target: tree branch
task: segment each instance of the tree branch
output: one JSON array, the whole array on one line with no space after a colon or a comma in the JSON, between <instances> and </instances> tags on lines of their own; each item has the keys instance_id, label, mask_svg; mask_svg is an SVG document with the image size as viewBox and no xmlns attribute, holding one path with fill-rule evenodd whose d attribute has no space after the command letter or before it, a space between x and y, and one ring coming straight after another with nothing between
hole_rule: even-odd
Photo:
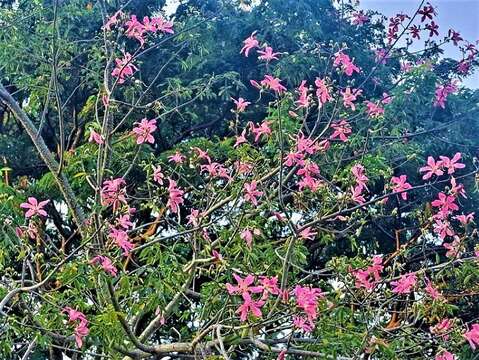
<instances>
[{"instance_id":1,"label":"tree branch","mask_svg":"<svg viewBox=\"0 0 479 360\"><path fill-rule=\"evenodd\" d=\"M18 121L20 122L30 137L40 156L51 172L63 196L66 203L72 214L74 220L82 235L85 225L85 221L86 219L82 209L79 205L75 195L68 180L64 174L59 172L59 165L48 149L43 139L39 134L35 126L26 113L21 108L18 103L4 87L1 83L0 85L0 98L10 110Z\"/></svg>"}]
</instances>

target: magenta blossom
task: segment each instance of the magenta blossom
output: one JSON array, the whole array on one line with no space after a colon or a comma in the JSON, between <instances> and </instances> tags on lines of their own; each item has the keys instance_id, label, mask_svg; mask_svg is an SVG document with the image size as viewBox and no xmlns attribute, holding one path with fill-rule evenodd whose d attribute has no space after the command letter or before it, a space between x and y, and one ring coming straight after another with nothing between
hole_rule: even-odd
<instances>
[{"instance_id":1,"label":"magenta blossom","mask_svg":"<svg viewBox=\"0 0 479 360\"><path fill-rule=\"evenodd\" d=\"M397 294L407 294L411 292L416 284L417 279L415 273L410 273L403 275L397 281L393 281L392 280L391 285L395 286L393 287L392 291Z\"/></svg>"},{"instance_id":2,"label":"magenta blossom","mask_svg":"<svg viewBox=\"0 0 479 360\"><path fill-rule=\"evenodd\" d=\"M256 51L261 55L258 57L258 59L267 61L268 62L272 60L278 60L277 54L278 56L280 53L274 53L272 47L266 45L265 50L260 50Z\"/></svg>"},{"instance_id":3,"label":"magenta blossom","mask_svg":"<svg viewBox=\"0 0 479 360\"><path fill-rule=\"evenodd\" d=\"M159 184L159 185L163 185L164 173L163 175L161 167L159 164L157 167L153 166L153 180Z\"/></svg>"},{"instance_id":4,"label":"magenta blossom","mask_svg":"<svg viewBox=\"0 0 479 360\"><path fill-rule=\"evenodd\" d=\"M427 165L420 168L419 171L421 172L425 172L425 173L422 179L426 180L430 179L433 175L440 176L444 174L442 170L442 163L440 160L436 162L432 156L427 157Z\"/></svg>"},{"instance_id":5,"label":"magenta blossom","mask_svg":"<svg viewBox=\"0 0 479 360\"><path fill-rule=\"evenodd\" d=\"M451 159L448 157L444 156L440 156L441 162L444 169L447 169L447 174L451 174L455 173L455 170L465 168L465 164L459 162L461 158L462 154L458 151Z\"/></svg>"},{"instance_id":6,"label":"magenta blossom","mask_svg":"<svg viewBox=\"0 0 479 360\"><path fill-rule=\"evenodd\" d=\"M242 305L240 305L236 312L240 314L240 321L244 322L245 321L246 321L249 313L256 317L262 317L261 308L264 305L265 301L261 300L256 300L256 301L252 299L250 294L246 292L242 294L242 296L244 301Z\"/></svg>"},{"instance_id":7,"label":"magenta blossom","mask_svg":"<svg viewBox=\"0 0 479 360\"><path fill-rule=\"evenodd\" d=\"M338 67L341 66L344 73L348 76L352 76L354 72L360 73L360 68L356 66L350 58L349 56L341 52L339 52L335 54L335 58L333 64L334 67Z\"/></svg>"},{"instance_id":8,"label":"magenta blossom","mask_svg":"<svg viewBox=\"0 0 479 360\"><path fill-rule=\"evenodd\" d=\"M175 154L172 155L168 157L168 160L176 164L181 164L185 161L186 157L178 151L176 151Z\"/></svg>"},{"instance_id":9,"label":"magenta blossom","mask_svg":"<svg viewBox=\"0 0 479 360\"><path fill-rule=\"evenodd\" d=\"M91 129L90 131L90 135L88 140L90 143L94 143L93 142L99 145L104 144L104 140L103 136L95 131L96 130Z\"/></svg>"},{"instance_id":10,"label":"magenta blossom","mask_svg":"<svg viewBox=\"0 0 479 360\"><path fill-rule=\"evenodd\" d=\"M99 255L99 256L94 257L90 262L94 265L96 264L100 264L104 270L112 276L114 277L117 275L117 271L118 271L111 261L108 257Z\"/></svg>"},{"instance_id":11,"label":"magenta blossom","mask_svg":"<svg viewBox=\"0 0 479 360\"><path fill-rule=\"evenodd\" d=\"M316 95L317 97L320 105L322 106L323 105L327 102L332 100L332 97L330 96L328 88L325 83L325 80L319 79L321 78L316 78L315 83L316 88L317 86Z\"/></svg>"},{"instance_id":12,"label":"magenta blossom","mask_svg":"<svg viewBox=\"0 0 479 360\"><path fill-rule=\"evenodd\" d=\"M258 203L258 199L257 198L263 195L263 192L257 190L257 181L254 180L250 183L245 183L244 186L244 192L245 192L244 196L245 200L250 202L257 207Z\"/></svg>"},{"instance_id":13,"label":"magenta blossom","mask_svg":"<svg viewBox=\"0 0 479 360\"><path fill-rule=\"evenodd\" d=\"M26 202L21 204L20 207L24 209L28 209L25 214L25 218L29 218L35 215L46 217L47 213L44 209L44 208L50 201L51 200L46 200L39 202L38 201L35 197L29 197Z\"/></svg>"},{"instance_id":14,"label":"magenta blossom","mask_svg":"<svg viewBox=\"0 0 479 360\"><path fill-rule=\"evenodd\" d=\"M240 96L237 100L233 98L231 98L236 106L236 112L241 113L239 112L244 112L247 106L251 104L250 102L246 101L241 97Z\"/></svg>"},{"instance_id":15,"label":"magenta blossom","mask_svg":"<svg viewBox=\"0 0 479 360\"><path fill-rule=\"evenodd\" d=\"M121 84L125 83L126 77L131 77L138 68L132 64L132 56L127 51L122 59L119 58L115 59L116 66L112 72L111 75L118 78L118 83Z\"/></svg>"},{"instance_id":16,"label":"magenta blossom","mask_svg":"<svg viewBox=\"0 0 479 360\"><path fill-rule=\"evenodd\" d=\"M250 274L243 279L239 276L237 274L233 274L233 276L236 281L238 285L236 286L229 283L226 284L226 289L230 295L241 295L245 293L259 293L263 292L263 286L252 286L255 280L254 276Z\"/></svg>"},{"instance_id":17,"label":"magenta blossom","mask_svg":"<svg viewBox=\"0 0 479 360\"><path fill-rule=\"evenodd\" d=\"M256 31L255 31L246 39L243 42L244 45L240 52L240 54L244 54L247 58L250 50L259 47L259 43L257 39L256 38Z\"/></svg>"},{"instance_id":18,"label":"magenta blossom","mask_svg":"<svg viewBox=\"0 0 479 360\"><path fill-rule=\"evenodd\" d=\"M463 335L464 337L469 343L472 349L475 350L477 345L479 345L479 324L473 324L472 327L472 329L468 331Z\"/></svg>"},{"instance_id":19,"label":"magenta blossom","mask_svg":"<svg viewBox=\"0 0 479 360\"><path fill-rule=\"evenodd\" d=\"M127 256L129 255L131 250L135 247L134 244L129 241L129 238L127 232L121 229L117 229L113 227L110 230L109 236L112 238L123 251L123 256Z\"/></svg>"},{"instance_id":20,"label":"magenta blossom","mask_svg":"<svg viewBox=\"0 0 479 360\"><path fill-rule=\"evenodd\" d=\"M391 178L391 182L393 185L393 191L396 192L401 192L400 196L403 200L407 200L407 194L408 196L407 190L411 189L413 187L407 181L407 175L401 175L398 177L393 177Z\"/></svg>"},{"instance_id":21,"label":"magenta blossom","mask_svg":"<svg viewBox=\"0 0 479 360\"><path fill-rule=\"evenodd\" d=\"M137 126L133 128L133 132L136 138L136 143L141 144L147 142L153 144L155 140L152 134L157 128L155 119L149 120L145 118L140 121L141 122L136 122Z\"/></svg>"},{"instance_id":22,"label":"magenta blossom","mask_svg":"<svg viewBox=\"0 0 479 360\"><path fill-rule=\"evenodd\" d=\"M285 91L286 91L286 87L285 87L281 84L281 80L270 75L265 75L264 79L262 80L260 84L268 89L272 90L279 94L280 94Z\"/></svg>"},{"instance_id":23,"label":"magenta blossom","mask_svg":"<svg viewBox=\"0 0 479 360\"><path fill-rule=\"evenodd\" d=\"M331 124L331 127L334 131L332 135L331 134L330 139L334 139L338 137L341 141L345 142L348 140L348 136L352 133L351 127L347 121L343 119L343 120L338 121Z\"/></svg>"},{"instance_id":24,"label":"magenta blossom","mask_svg":"<svg viewBox=\"0 0 479 360\"><path fill-rule=\"evenodd\" d=\"M439 353L435 356L435 360L457 360L457 357L453 354L446 350L445 350L440 353Z\"/></svg>"},{"instance_id":25,"label":"magenta blossom","mask_svg":"<svg viewBox=\"0 0 479 360\"><path fill-rule=\"evenodd\" d=\"M183 190L177 187L177 183L169 177L169 188L168 186L169 198L167 204L167 205L172 213L177 213L179 210L179 205L183 204L184 200L183 198L184 192Z\"/></svg>"},{"instance_id":26,"label":"magenta blossom","mask_svg":"<svg viewBox=\"0 0 479 360\"><path fill-rule=\"evenodd\" d=\"M83 344L83 338L87 336L89 332L88 325L88 321L83 313L74 309L70 307L65 307L62 312L68 313L69 318L70 322L80 321L75 328L74 333L76 343L78 348L81 348Z\"/></svg>"}]
</instances>

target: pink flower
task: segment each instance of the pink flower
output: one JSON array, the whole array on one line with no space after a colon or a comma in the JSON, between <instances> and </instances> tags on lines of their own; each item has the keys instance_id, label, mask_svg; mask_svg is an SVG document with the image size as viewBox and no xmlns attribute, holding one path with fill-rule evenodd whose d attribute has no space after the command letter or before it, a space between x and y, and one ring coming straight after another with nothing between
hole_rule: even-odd
<instances>
[{"instance_id":1,"label":"pink flower","mask_svg":"<svg viewBox=\"0 0 479 360\"><path fill-rule=\"evenodd\" d=\"M175 154L172 155L168 157L169 161L174 163L177 164L182 164L186 158L185 156L178 151L176 151Z\"/></svg>"},{"instance_id":2,"label":"pink flower","mask_svg":"<svg viewBox=\"0 0 479 360\"><path fill-rule=\"evenodd\" d=\"M236 137L236 141L233 147L236 147L244 143L247 143L246 134L246 129L243 129L242 134Z\"/></svg>"},{"instance_id":3,"label":"pink flower","mask_svg":"<svg viewBox=\"0 0 479 360\"><path fill-rule=\"evenodd\" d=\"M329 91L325 83L325 80L319 79L321 78L316 78L315 82L316 88L317 86L316 95L320 104L321 105L325 105L324 104L332 99L332 98L329 93Z\"/></svg>"},{"instance_id":4,"label":"pink flower","mask_svg":"<svg viewBox=\"0 0 479 360\"><path fill-rule=\"evenodd\" d=\"M367 111L368 116L374 118L384 114L384 109L377 104L369 101L366 101Z\"/></svg>"},{"instance_id":5,"label":"pink flower","mask_svg":"<svg viewBox=\"0 0 479 360\"><path fill-rule=\"evenodd\" d=\"M427 19L428 19L432 20L434 15L436 15L436 13L434 7L428 3L428 5L424 6L422 9L417 11L418 14L422 15L421 18L421 22L423 22Z\"/></svg>"},{"instance_id":6,"label":"pink flower","mask_svg":"<svg viewBox=\"0 0 479 360\"><path fill-rule=\"evenodd\" d=\"M247 228L240 233L240 238L244 240L251 249L252 245L253 237L261 235L261 231L258 229L254 228L252 232L249 228Z\"/></svg>"},{"instance_id":7,"label":"pink flower","mask_svg":"<svg viewBox=\"0 0 479 360\"><path fill-rule=\"evenodd\" d=\"M240 52L240 54L244 53L245 56L248 57L250 49L257 48L259 47L259 43L255 36L256 32L255 30L248 38L246 38L243 42L244 45Z\"/></svg>"},{"instance_id":8,"label":"pink flower","mask_svg":"<svg viewBox=\"0 0 479 360\"><path fill-rule=\"evenodd\" d=\"M374 256L372 260L373 264L369 266L365 269L361 269L352 271L352 273L356 280L354 285L358 288L364 287L368 290L372 290L376 284L376 283L380 281L380 274L384 267L382 264L382 256Z\"/></svg>"},{"instance_id":9,"label":"pink flower","mask_svg":"<svg viewBox=\"0 0 479 360\"><path fill-rule=\"evenodd\" d=\"M298 152L302 153L306 153L311 155L315 153L318 149L318 146L316 145L314 140L309 137L305 137L303 133L301 132L300 132L296 139L296 147Z\"/></svg>"},{"instance_id":10,"label":"pink flower","mask_svg":"<svg viewBox=\"0 0 479 360\"><path fill-rule=\"evenodd\" d=\"M433 207L439 207L441 211L445 213L449 213L451 211L455 211L459 210L459 208L457 204L455 204L455 197L450 195L447 195L442 192L441 191L438 195L438 199L435 200L431 203Z\"/></svg>"},{"instance_id":11,"label":"pink flower","mask_svg":"<svg viewBox=\"0 0 479 360\"><path fill-rule=\"evenodd\" d=\"M119 22L118 16L119 18L125 14L120 10L119 10L109 18L103 27L106 31L111 31L111 28Z\"/></svg>"},{"instance_id":12,"label":"pink flower","mask_svg":"<svg viewBox=\"0 0 479 360\"><path fill-rule=\"evenodd\" d=\"M393 99L393 96L389 95L389 94L385 92L384 91L383 96L381 100L381 103L386 105L391 103Z\"/></svg>"},{"instance_id":13,"label":"pink flower","mask_svg":"<svg viewBox=\"0 0 479 360\"><path fill-rule=\"evenodd\" d=\"M458 89L455 83L448 83L450 84L440 85L436 86L435 95L434 106L438 107L445 108L445 103L449 94L456 92Z\"/></svg>"},{"instance_id":14,"label":"pink flower","mask_svg":"<svg viewBox=\"0 0 479 360\"><path fill-rule=\"evenodd\" d=\"M320 288L312 288L308 286L304 287L297 285L293 291L296 299L296 303L298 307L302 309L306 314L311 321L317 318L317 312L318 300L324 296Z\"/></svg>"},{"instance_id":15,"label":"pink flower","mask_svg":"<svg viewBox=\"0 0 479 360\"><path fill-rule=\"evenodd\" d=\"M301 330L306 333L311 333L314 329L314 324L311 320L311 319L300 316L293 316L293 323L294 327Z\"/></svg>"},{"instance_id":16,"label":"pink flower","mask_svg":"<svg viewBox=\"0 0 479 360\"><path fill-rule=\"evenodd\" d=\"M169 182L168 193L169 191L169 198L167 204L167 205L172 213L177 213L179 210L179 205L184 203L184 198L183 200L184 191L177 187L177 185L176 181L175 181L170 178L168 178Z\"/></svg>"},{"instance_id":17,"label":"pink flower","mask_svg":"<svg viewBox=\"0 0 479 360\"><path fill-rule=\"evenodd\" d=\"M126 36L130 38L134 38L139 41L141 45L143 45L145 41L143 35L144 37L144 34L147 30L143 24L139 21L138 20L136 15L131 15L130 20L126 21L125 25L126 25L127 28L125 32Z\"/></svg>"},{"instance_id":18,"label":"pink flower","mask_svg":"<svg viewBox=\"0 0 479 360\"><path fill-rule=\"evenodd\" d=\"M473 324L472 327L472 329L468 331L463 335L469 343L472 349L475 350L477 345L479 344L479 324Z\"/></svg>"},{"instance_id":19,"label":"pink flower","mask_svg":"<svg viewBox=\"0 0 479 360\"><path fill-rule=\"evenodd\" d=\"M431 23L425 25L425 29L430 30L429 37L435 36L434 35L438 36L439 35L438 28L439 30L439 26L433 21L429 22Z\"/></svg>"},{"instance_id":20,"label":"pink flower","mask_svg":"<svg viewBox=\"0 0 479 360\"><path fill-rule=\"evenodd\" d=\"M351 171L355 179L356 183L356 185L362 189L367 189L366 183L367 183L369 179L368 178L365 174L363 165L359 164L355 164L351 169Z\"/></svg>"},{"instance_id":21,"label":"pink flower","mask_svg":"<svg viewBox=\"0 0 479 360\"><path fill-rule=\"evenodd\" d=\"M80 322L75 329L74 334L76 343L78 348L81 348L83 344L83 338L87 336L89 334L89 330L87 326L89 324L86 322Z\"/></svg>"},{"instance_id":22,"label":"pink flower","mask_svg":"<svg viewBox=\"0 0 479 360\"><path fill-rule=\"evenodd\" d=\"M207 160L205 161L211 162L211 159L208 154L208 151L203 151L201 148L197 147L196 147L191 148L195 151L198 157L198 159Z\"/></svg>"},{"instance_id":23,"label":"pink flower","mask_svg":"<svg viewBox=\"0 0 479 360\"><path fill-rule=\"evenodd\" d=\"M118 79L118 83L122 85L125 81L126 77L132 76L138 69L136 66L131 63L132 61L132 56L127 51L122 59L119 58L115 59L116 66L113 70L111 74L113 77L117 77Z\"/></svg>"},{"instance_id":24,"label":"pink flower","mask_svg":"<svg viewBox=\"0 0 479 360\"><path fill-rule=\"evenodd\" d=\"M92 129L90 131L90 135L88 140L90 143L94 142L99 145L104 144L104 140L103 136L98 133Z\"/></svg>"},{"instance_id":25,"label":"pink flower","mask_svg":"<svg viewBox=\"0 0 479 360\"><path fill-rule=\"evenodd\" d=\"M117 221L120 226L126 230L133 227L133 224L130 219L130 214L123 214L125 215L120 215L117 220Z\"/></svg>"},{"instance_id":26,"label":"pink flower","mask_svg":"<svg viewBox=\"0 0 479 360\"><path fill-rule=\"evenodd\" d=\"M287 350L285 349L281 351L278 355L278 356L276 360L285 360L286 358Z\"/></svg>"},{"instance_id":27,"label":"pink flower","mask_svg":"<svg viewBox=\"0 0 479 360\"><path fill-rule=\"evenodd\" d=\"M158 167L153 166L153 180L158 183L158 184L163 185L164 173L163 175L161 167L159 164Z\"/></svg>"},{"instance_id":28,"label":"pink flower","mask_svg":"<svg viewBox=\"0 0 479 360\"><path fill-rule=\"evenodd\" d=\"M280 94L285 91L286 91L286 87L285 87L281 84L281 80L270 75L265 75L264 79L261 81L261 85L267 88L268 89L272 90L279 94Z\"/></svg>"},{"instance_id":29,"label":"pink flower","mask_svg":"<svg viewBox=\"0 0 479 360\"><path fill-rule=\"evenodd\" d=\"M335 54L335 58L333 64L334 68L335 67L341 66L344 73L348 76L352 76L353 72L355 72L359 73L360 69L352 62L349 56L341 52L339 52Z\"/></svg>"},{"instance_id":30,"label":"pink flower","mask_svg":"<svg viewBox=\"0 0 479 360\"><path fill-rule=\"evenodd\" d=\"M254 276L250 274L243 279L239 276L237 274L233 274L233 276L236 281L238 285L236 286L229 283L226 284L226 289L230 295L241 295L245 293L259 293L263 292L263 286L251 286L255 280Z\"/></svg>"},{"instance_id":31,"label":"pink flower","mask_svg":"<svg viewBox=\"0 0 479 360\"><path fill-rule=\"evenodd\" d=\"M445 255L449 258L454 258L458 256L461 249L461 243L459 237L455 236L453 242L451 243L443 243L443 247L448 250ZM455 235L451 229L452 235L449 236Z\"/></svg>"},{"instance_id":32,"label":"pink flower","mask_svg":"<svg viewBox=\"0 0 479 360\"><path fill-rule=\"evenodd\" d=\"M235 167L239 174L245 174L251 172L253 169L254 168L252 164L246 162L236 161L235 163Z\"/></svg>"},{"instance_id":33,"label":"pink flower","mask_svg":"<svg viewBox=\"0 0 479 360\"><path fill-rule=\"evenodd\" d=\"M246 321L247 318L249 313L250 313L256 317L262 317L261 308L264 305L265 301L261 300L256 300L258 301L252 300L250 293L244 292L242 295L244 301L242 305L240 305L236 312L240 314L240 321L242 322Z\"/></svg>"},{"instance_id":34,"label":"pink flower","mask_svg":"<svg viewBox=\"0 0 479 360\"><path fill-rule=\"evenodd\" d=\"M299 233L300 237L304 240L313 240L317 234L316 232L312 231L311 227L307 227Z\"/></svg>"},{"instance_id":35,"label":"pink flower","mask_svg":"<svg viewBox=\"0 0 479 360\"><path fill-rule=\"evenodd\" d=\"M401 175L398 177L393 177L392 176L391 181L393 185L393 191L396 192L401 192L401 196L403 200L407 200L407 190L411 189L412 187L407 181L407 175Z\"/></svg>"},{"instance_id":36,"label":"pink flower","mask_svg":"<svg viewBox=\"0 0 479 360\"><path fill-rule=\"evenodd\" d=\"M127 204L126 197L126 190L124 186L126 184L123 178L116 178L118 179L106 180L104 181L103 186L100 193L101 197L101 202L102 206L108 206L113 205L113 211L116 211L121 204L122 203Z\"/></svg>"},{"instance_id":37,"label":"pink flower","mask_svg":"<svg viewBox=\"0 0 479 360\"><path fill-rule=\"evenodd\" d=\"M79 311L75 310L70 307L66 307L61 311L66 313L69 317L69 321L72 322L79 321L74 331L75 340L78 348L81 348L83 344L83 338L87 336L89 332L88 325L88 321L83 313Z\"/></svg>"},{"instance_id":38,"label":"pink flower","mask_svg":"<svg viewBox=\"0 0 479 360\"><path fill-rule=\"evenodd\" d=\"M367 15L366 16L362 10L361 11L355 12L353 14L353 19L352 24L355 25L361 26L365 24L363 23L369 22L369 18Z\"/></svg>"},{"instance_id":39,"label":"pink flower","mask_svg":"<svg viewBox=\"0 0 479 360\"><path fill-rule=\"evenodd\" d=\"M272 134L272 131L270 127L271 122L269 121L263 121L259 126L255 127L255 125L251 122L249 122L250 128L250 130L255 136L254 142L258 142L261 136L264 135L268 137Z\"/></svg>"},{"instance_id":40,"label":"pink flower","mask_svg":"<svg viewBox=\"0 0 479 360\"><path fill-rule=\"evenodd\" d=\"M447 333L451 328L453 325L453 321L449 319L445 318L446 319L442 319L439 323L434 326L430 326L430 331L432 334L439 335L446 341L447 341L449 337Z\"/></svg>"},{"instance_id":41,"label":"pink flower","mask_svg":"<svg viewBox=\"0 0 479 360\"><path fill-rule=\"evenodd\" d=\"M436 218L434 225L433 231L443 240L448 236L453 236L454 232L449 222L444 220L444 221L437 219ZM449 248L450 244L444 244L444 248Z\"/></svg>"},{"instance_id":42,"label":"pink flower","mask_svg":"<svg viewBox=\"0 0 479 360\"><path fill-rule=\"evenodd\" d=\"M82 312L76 310L70 307L66 307L61 311L65 313L69 316L69 321L87 321L86 317L85 316Z\"/></svg>"},{"instance_id":43,"label":"pink flower","mask_svg":"<svg viewBox=\"0 0 479 360\"><path fill-rule=\"evenodd\" d=\"M451 184L451 188L450 191L452 195L456 197L460 195L464 197L465 198L467 198L465 190L463 184L458 184L457 185L456 180L452 175L450 180Z\"/></svg>"},{"instance_id":44,"label":"pink flower","mask_svg":"<svg viewBox=\"0 0 479 360\"><path fill-rule=\"evenodd\" d=\"M129 241L129 238L127 233L123 230L112 227L110 230L109 236L112 238L123 251L123 256L128 256L131 250L135 247L134 244Z\"/></svg>"},{"instance_id":45,"label":"pink flower","mask_svg":"<svg viewBox=\"0 0 479 360\"><path fill-rule=\"evenodd\" d=\"M442 296L440 292L435 288L429 278L425 277L425 281L426 285L425 289L428 295L434 300L440 299Z\"/></svg>"},{"instance_id":46,"label":"pink flower","mask_svg":"<svg viewBox=\"0 0 479 360\"><path fill-rule=\"evenodd\" d=\"M95 257L89 262L94 265L97 264L101 264L102 268L112 276L115 277L117 274L117 270L110 259L108 257L99 255Z\"/></svg>"},{"instance_id":47,"label":"pink flower","mask_svg":"<svg viewBox=\"0 0 479 360\"><path fill-rule=\"evenodd\" d=\"M46 217L47 216L47 212L43 209L50 201L51 200L46 200L39 202L38 201L35 197L28 197L27 202L21 204L20 207L24 209L28 209L25 214L25 218L29 218L35 215Z\"/></svg>"},{"instance_id":48,"label":"pink flower","mask_svg":"<svg viewBox=\"0 0 479 360\"><path fill-rule=\"evenodd\" d=\"M300 191L304 191L302 190L308 188L313 192L314 192L318 190L321 184L322 183L318 180L312 177L312 176L307 175L303 177L302 177L298 184Z\"/></svg>"},{"instance_id":49,"label":"pink flower","mask_svg":"<svg viewBox=\"0 0 479 360\"><path fill-rule=\"evenodd\" d=\"M353 102L358 98L356 97L362 95L362 90L353 90L353 92L351 92L351 88L347 87L344 91L340 91L343 98L343 104L345 107L349 107L354 111L356 110L355 106Z\"/></svg>"},{"instance_id":50,"label":"pink flower","mask_svg":"<svg viewBox=\"0 0 479 360\"><path fill-rule=\"evenodd\" d=\"M462 60L458 63L457 68L457 72L464 75L468 74L469 71L471 66L471 62L464 60Z\"/></svg>"},{"instance_id":51,"label":"pink flower","mask_svg":"<svg viewBox=\"0 0 479 360\"><path fill-rule=\"evenodd\" d=\"M411 292L413 288L416 284L417 279L415 273L407 273L409 274L402 275L399 280L390 282L395 287L391 290L397 294L407 294Z\"/></svg>"},{"instance_id":52,"label":"pink flower","mask_svg":"<svg viewBox=\"0 0 479 360\"><path fill-rule=\"evenodd\" d=\"M231 98L235 104L236 106L236 112L241 113L239 112L244 112L247 106L251 104L250 102L246 101L241 97L239 97L238 100Z\"/></svg>"},{"instance_id":53,"label":"pink flower","mask_svg":"<svg viewBox=\"0 0 479 360\"><path fill-rule=\"evenodd\" d=\"M466 225L469 223L474 221L474 212L473 212L466 215L463 214L455 216L454 218L458 220L461 224L465 226Z\"/></svg>"},{"instance_id":54,"label":"pink flower","mask_svg":"<svg viewBox=\"0 0 479 360\"><path fill-rule=\"evenodd\" d=\"M453 42L456 47L460 41L463 41L463 39L460 35L460 33L455 31L456 30L450 29L449 28L448 35Z\"/></svg>"},{"instance_id":55,"label":"pink flower","mask_svg":"<svg viewBox=\"0 0 479 360\"><path fill-rule=\"evenodd\" d=\"M245 194L244 196L245 200L250 202L257 207L258 203L258 199L257 198L263 195L263 192L257 190L257 181L254 180L250 183L245 183L244 186L244 190Z\"/></svg>"},{"instance_id":56,"label":"pink flower","mask_svg":"<svg viewBox=\"0 0 479 360\"><path fill-rule=\"evenodd\" d=\"M199 225L199 221L201 216L200 211L196 209L191 209L190 215L186 216L188 220L187 225L191 224L196 227Z\"/></svg>"},{"instance_id":57,"label":"pink flower","mask_svg":"<svg viewBox=\"0 0 479 360\"><path fill-rule=\"evenodd\" d=\"M410 71L412 68L412 67L411 63L407 61L403 61L402 63L401 61L400 69L401 71L406 73Z\"/></svg>"},{"instance_id":58,"label":"pink flower","mask_svg":"<svg viewBox=\"0 0 479 360\"><path fill-rule=\"evenodd\" d=\"M172 34L174 33L173 26L174 25L172 21L166 21L164 18L160 17L154 17L151 19L151 23L156 29L156 31L159 31L165 33Z\"/></svg>"},{"instance_id":59,"label":"pink flower","mask_svg":"<svg viewBox=\"0 0 479 360\"><path fill-rule=\"evenodd\" d=\"M351 127L347 121L343 119L343 120L338 121L331 124L331 128L335 129L334 130L334 131L330 138L334 139L338 137L341 141L346 142L348 139L348 135L352 133Z\"/></svg>"},{"instance_id":60,"label":"pink flower","mask_svg":"<svg viewBox=\"0 0 479 360\"><path fill-rule=\"evenodd\" d=\"M319 167L315 162L309 160L301 163L301 167L296 173L301 176L314 176L319 175L320 172Z\"/></svg>"},{"instance_id":61,"label":"pink flower","mask_svg":"<svg viewBox=\"0 0 479 360\"><path fill-rule=\"evenodd\" d=\"M274 53L272 47L268 46L266 46L264 51L262 50L257 50L258 54L262 54L258 57L258 59L267 61L268 62L272 60L278 60L277 54L278 55L281 53Z\"/></svg>"},{"instance_id":62,"label":"pink flower","mask_svg":"<svg viewBox=\"0 0 479 360\"><path fill-rule=\"evenodd\" d=\"M363 187L359 186L354 186L356 187L351 187L351 196L352 200L360 204L362 204L366 202L365 198L362 195Z\"/></svg>"},{"instance_id":63,"label":"pink flower","mask_svg":"<svg viewBox=\"0 0 479 360\"><path fill-rule=\"evenodd\" d=\"M221 254L216 250L212 250L212 255L215 261L218 262L224 261L223 260L223 258Z\"/></svg>"},{"instance_id":64,"label":"pink flower","mask_svg":"<svg viewBox=\"0 0 479 360\"><path fill-rule=\"evenodd\" d=\"M157 128L155 119L151 120L147 120L146 117L139 122L135 122L135 124L139 124L134 128L133 127L133 132L136 138L136 143L139 144L146 142L153 144L155 140L152 134Z\"/></svg>"},{"instance_id":65,"label":"pink flower","mask_svg":"<svg viewBox=\"0 0 479 360\"><path fill-rule=\"evenodd\" d=\"M281 291L279 287L278 286L278 277L276 276L272 277L260 276L259 280L260 280L261 287L263 288L263 292L262 299L265 300L268 298L269 294L274 295L280 295Z\"/></svg>"},{"instance_id":66,"label":"pink flower","mask_svg":"<svg viewBox=\"0 0 479 360\"><path fill-rule=\"evenodd\" d=\"M448 170L447 174L452 174L454 173L456 169L460 169L465 168L465 164L458 162L461 158L461 153L457 152L452 159L449 158L445 156L440 156L441 161L443 168L447 169Z\"/></svg>"},{"instance_id":67,"label":"pink flower","mask_svg":"<svg viewBox=\"0 0 479 360\"><path fill-rule=\"evenodd\" d=\"M297 90L299 94L299 99L295 102L298 106L298 108L307 108L309 105L309 101L308 88L306 85L306 80L303 80Z\"/></svg>"},{"instance_id":68,"label":"pink flower","mask_svg":"<svg viewBox=\"0 0 479 360\"><path fill-rule=\"evenodd\" d=\"M446 350L445 350L440 353L439 353L435 356L435 360L455 360L457 359L455 355Z\"/></svg>"},{"instance_id":69,"label":"pink flower","mask_svg":"<svg viewBox=\"0 0 479 360\"><path fill-rule=\"evenodd\" d=\"M427 166L422 167L418 170L421 172L426 172L422 179L426 180L430 179L433 175L440 176L444 174L442 170L442 163L440 160L436 162L432 156L427 157Z\"/></svg>"}]
</instances>

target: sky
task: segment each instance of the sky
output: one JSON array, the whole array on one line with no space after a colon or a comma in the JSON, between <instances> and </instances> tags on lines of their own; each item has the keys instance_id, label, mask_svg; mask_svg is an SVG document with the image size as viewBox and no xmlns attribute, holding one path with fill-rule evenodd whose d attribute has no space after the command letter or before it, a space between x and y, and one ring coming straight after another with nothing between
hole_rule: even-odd
<instances>
[{"instance_id":1,"label":"sky","mask_svg":"<svg viewBox=\"0 0 479 360\"><path fill-rule=\"evenodd\" d=\"M474 42L479 39L479 0L429 0L436 9L437 15L437 23L439 27L441 39L446 34L449 28L451 28L461 33L462 37L470 42ZM360 7L364 9L369 9L376 10L389 17L401 12L411 15L415 12L420 3L420 0L360 0ZM479 88L479 73L477 72L463 81L464 85L473 88ZM456 59L460 56L460 52L452 44L445 47L445 52L444 56Z\"/></svg>"}]
</instances>

